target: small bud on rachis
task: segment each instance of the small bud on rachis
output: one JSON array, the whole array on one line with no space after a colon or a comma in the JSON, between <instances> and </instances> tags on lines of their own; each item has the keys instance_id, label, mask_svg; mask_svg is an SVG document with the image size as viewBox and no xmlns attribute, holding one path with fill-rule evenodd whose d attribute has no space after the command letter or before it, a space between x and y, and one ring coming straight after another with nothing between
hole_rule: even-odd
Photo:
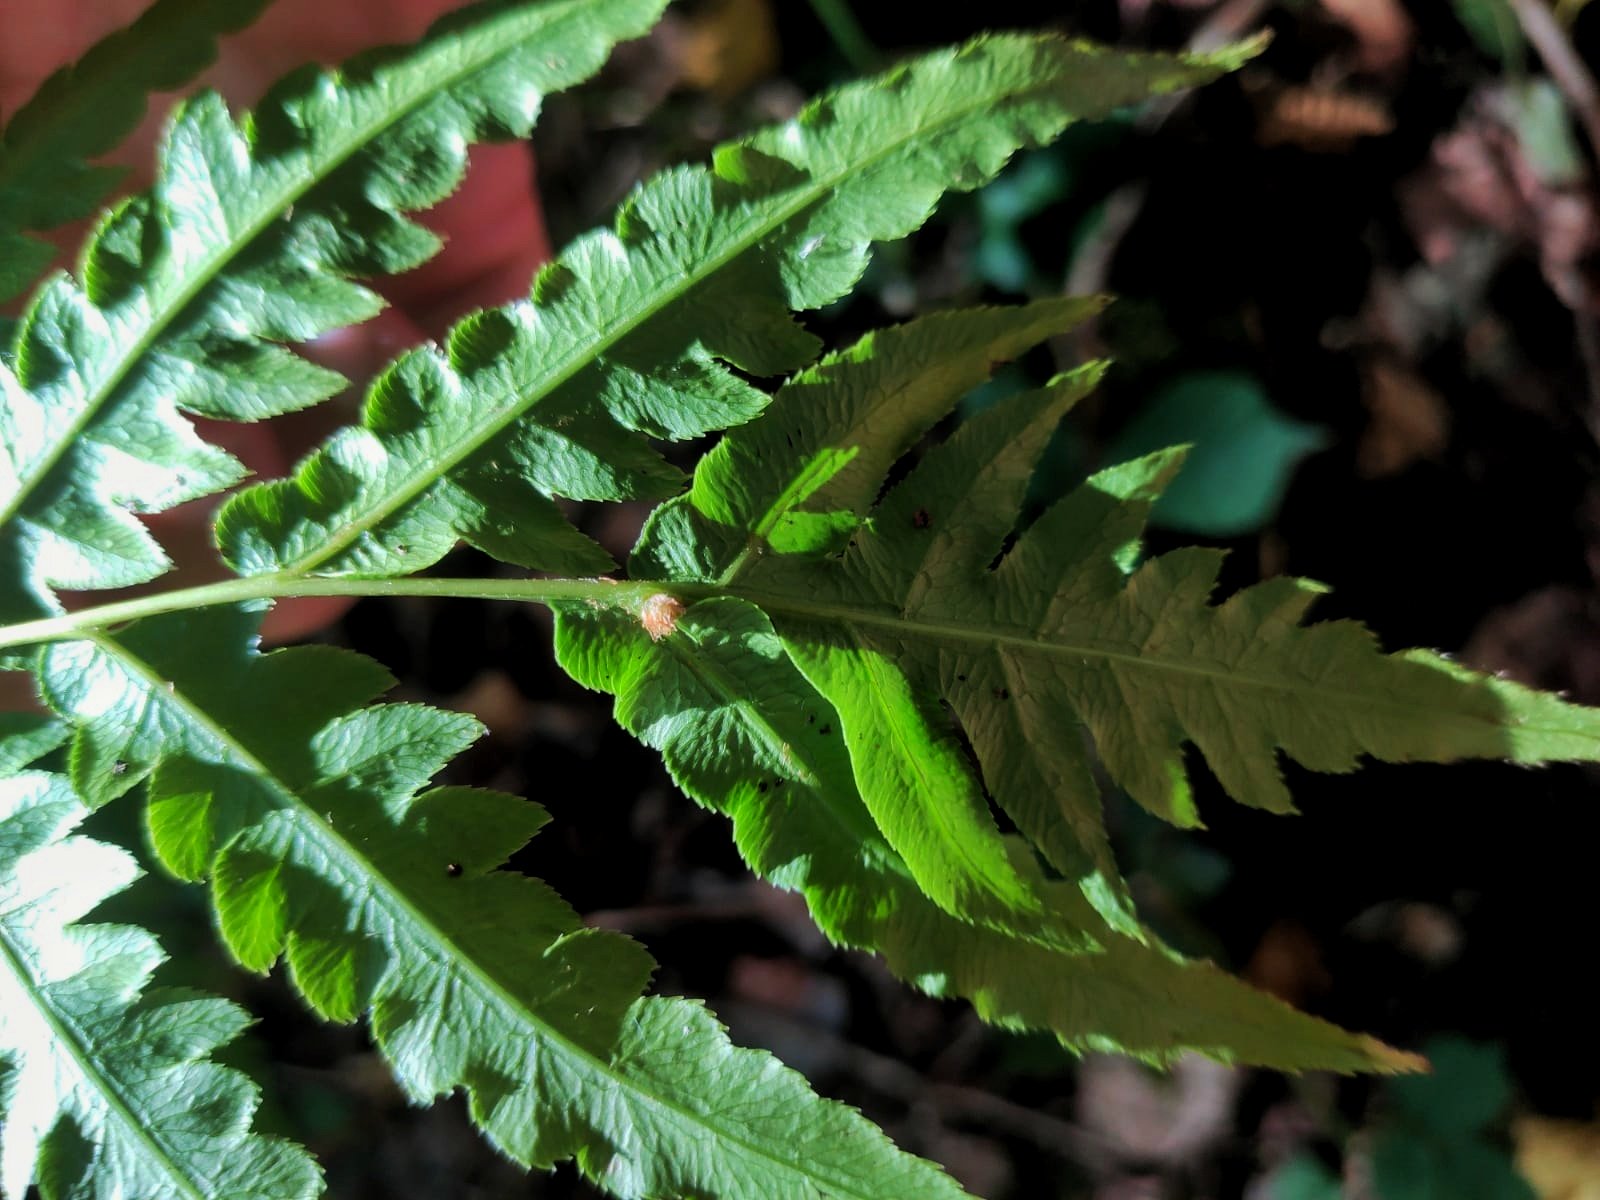
<instances>
[{"instance_id":1,"label":"small bud on rachis","mask_svg":"<svg viewBox=\"0 0 1600 1200\"><path fill-rule=\"evenodd\" d=\"M664 593L657 593L647 598L641 607L640 616L641 623L654 642L672 634L686 607L677 597Z\"/></svg>"}]
</instances>

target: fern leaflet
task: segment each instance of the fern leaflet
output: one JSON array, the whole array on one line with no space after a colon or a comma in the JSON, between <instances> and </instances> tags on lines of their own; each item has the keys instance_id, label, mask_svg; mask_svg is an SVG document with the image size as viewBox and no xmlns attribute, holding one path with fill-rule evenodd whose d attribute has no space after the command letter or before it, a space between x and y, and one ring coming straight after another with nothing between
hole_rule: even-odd
<instances>
[{"instance_id":1,"label":"fern leaflet","mask_svg":"<svg viewBox=\"0 0 1600 1200\"><path fill-rule=\"evenodd\" d=\"M0 1091L6 1121L0 1132L0 1193L22 1198L35 1178L45 1199L83 1195L274 1200L308 1197L321 1192L320 1172L299 1147L248 1132L258 1093L240 1073L206 1061L208 1053L239 1035L249 1020L238 1007L218 999L170 990L144 991L163 955L152 937L133 927L76 923L96 904L128 885L138 873L131 857L121 849L69 834L87 812L62 777L28 770L0 780L0 1056L10 1067ZM0 743L0 758L16 749Z\"/></svg>"},{"instance_id":2,"label":"fern leaflet","mask_svg":"<svg viewBox=\"0 0 1600 1200\"><path fill-rule=\"evenodd\" d=\"M557 0L534 6L479 5L448 17L415 50L362 55L338 72L300 71L276 86L241 127L213 93L189 100L175 115L163 146L161 170L151 192L122 203L103 222L85 252L81 281L56 276L30 302L0 377L0 620L53 611L52 588L106 588L144 582L167 569L165 554L130 512L158 511L237 483L243 469L230 455L200 440L179 412L250 422L315 404L345 386L340 375L304 361L276 343L303 340L374 315L381 301L351 278L407 269L434 253L438 238L400 214L432 204L456 186L471 141L525 135L544 93L579 81L597 69L614 42L647 30L666 0Z\"/></svg>"},{"instance_id":3,"label":"fern leaflet","mask_svg":"<svg viewBox=\"0 0 1600 1200\"><path fill-rule=\"evenodd\" d=\"M563 666L586 686L616 693L618 721L662 753L674 779L687 794L732 818L738 848L753 869L776 884L804 893L819 928L838 944L878 952L895 974L934 995L967 998L986 1021L1011 1028L1049 1030L1073 1050L1115 1050L1160 1063L1191 1049L1217 1058L1293 1069L1396 1070L1414 1067L1413 1058L1290 1009L1205 963L1191 962L1107 928L1072 886L1032 879L1047 918L1082 934L1077 945L963 921L944 911L924 894L861 800L833 707L792 667L767 616L746 601L718 597L693 603L677 618L672 635L653 640L633 614L563 605L558 618L558 652Z\"/></svg>"},{"instance_id":4,"label":"fern leaflet","mask_svg":"<svg viewBox=\"0 0 1600 1200\"><path fill-rule=\"evenodd\" d=\"M222 936L241 964L264 972L282 956L298 991L327 1019L349 1021L370 1009L373 1035L407 1094L418 1103L464 1087L473 1119L496 1146L520 1163L543 1166L575 1156L587 1175L618 1196L855 1197L956 1197L964 1193L936 1168L901 1153L854 1111L821 1099L764 1052L736 1049L702 1006L681 999L639 998L654 966L644 949L622 936L584 928L561 900L539 881L494 870L544 823L542 809L512 796L460 787L422 788L479 730L470 718L409 704L359 708L390 681L370 659L320 646L260 654L249 648L260 605L156 618L120 632L46 648L38 672L51 703L79 726L72 762L86 791L102 796L148 774L148 823L156 853L180 877L209 876ZM116 773L82 765L122 763Z\"/></svg>"},{"instance_id":5,"label":"fern leaflet","mask_svg":"<svg viewBox=\"0 0 1600 1200\"><path fill-rule=\"evenodd\" d=\"M741 601L759 609L816 695L796 704L836 718L860 799L901 870L945 913L1037 942L1066 944L1053 923L1076 924L1107 946L1142 940L1107 848L1085 738L1118 784L1162 817L1195 822L1180 751L1192 739L1236 800L1283 812L1288 807L1274 759L1277 747L1312 769L1350 770L1361 753L1392 761L1500 757L1523 761L1595 757L1600 723L1593 712L1500 680L1485 679L1421 652L1383 657L1354 623L1298 624L1317 587L1297 580L1271 580L1211 607L1217 554L1184 550L1135 567L1144 515L1180 455L1162 454L1101 473L1017 535L1015 517L1035 461L1062 414L1085 389L1081 375L1015 398L965 425L877 501L887 470L1001 359L1077 316L1073 301L1044 301L1021 310L939 315L868 339L786 384L762 420L730 434L701 462L690 493L657 509L632 560L635 578L657 578L680 605L708 597L675 656L729 655L752 640ZM727 707L762 725L768 693L743 694L726 663L692 678L657 667L597 668L584 660L610 638L590 639L563 658L580 678L624 695L618 717L681 763L711 756L714 738L688 732L701 708ZM739 777L744 788L815 782L814 769L795 765L795 723L748 752ZM1094 922L1037 873L1031 854L996 829L989 803L1002 807L1043 858L1099 911ZM799 843L746 850L756 868L771 873L801 849ZM754 821L685 767L674 767L690 792ZM836 886L810 898L823 926L846 892ZM564 638L597 617L565 605ZM716 631L710 612L736 618L742 636ZM716 707L703 698L713 674L724 693ZM869 890L850 906L881 912ZM1171 1028L1193 1015L1167 1012ZM1052 1025L1071 1042L1081 1033Z\"/></svg>"},{"instance_id":6,"label":"fern leaflet","mask_svg":"<svg viewBox=\"0 0 1600 1200\"><path fill-rule=\"evenodd\" d=\"M846 87L812 104L791 122L718 149L712 169L671 169L642 186L624 206L614 228L579 238L536 282L532 302L479 314L457 326L443 352L421 349L401 359L371 390L363 427L344 431L288 480L248 489L228 502L217 525L224 553L241 574L395 576L428 567L462 539L510 563L552 571L603 571L610 559L566 525L550 496L595 500L669 496L683 481L645 439L693 437L747 421L763 409L767 397L728 368L765 376L791 371L814 358L818 342L790 316L845 295L865 269L872 243L904 236L922 224L946 190L969 190L992 178L1016 149L1053 139L1071 120L1101 114L1154 93L1205 81L1254 51L1246 46L1196 60L1111 53L1051 38L991 37L915 61L878 81Z\"/></svg>"}]
</instances>

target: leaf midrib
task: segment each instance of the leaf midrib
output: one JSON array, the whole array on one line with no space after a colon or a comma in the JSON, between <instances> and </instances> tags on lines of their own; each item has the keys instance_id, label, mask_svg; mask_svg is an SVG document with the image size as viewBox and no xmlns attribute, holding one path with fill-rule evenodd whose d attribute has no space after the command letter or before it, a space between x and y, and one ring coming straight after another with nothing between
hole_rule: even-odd
<instances>
[{"instance_id":1,"label":"leaf midrib","mask_svg":"<svg viewBox=\"0 0 1600 1200\"><path fill-rule=\"evenodd\" d=\"M0 529L10 523L25 507L33 492L77 445L86 430L168 328L179 319L193 300L216 280L228 265L246 252L266 229L282 220L282 213L324 182L380 134L412 115L418 108L452 88L525 41L583 13L585 0L567 0L567 11L553 17L542 9L516 9L473 30L493 48L453 71L432 73L424 69L430 58L449 58L456 43L451 34L437 39L403 64L407 75L426 82L402 104L382 107L380 116L343 139L316 142L315 147L336 146L337 151L314 156L310 143L298 147L311 169L304 173L280 171L291 184L269 194L272 199L261 205L255 218L245 223L245 233L223 245L190 280L188 286L178 288L167 303L151 311L144 333L128 346L111 371L90 388L80 413L64 428L54 449L39 459L31 469L20 474L14 497L0 508ZM499 22L514 26L533 19L537 29L501 42L485 28ZM23 318L24 328L31 319L31 312ZM260 166L251 154L251 167ZM150 295L148 286L140 294Z\"/></svg>"},{"instance_id":2,"label":"leaf midrib","mask_svg":"<svg viewBox=\"0 0 1600 1200\"><path fill-rule=\"evenodd\" d=\"M154 616L252 600L320 596L420 596L555 605L575 601L631 611L648 596L662 592L688 603L724 597L749 601L775 619L782 617L875 627L895 636L919 635L961 644L1060 654L1064 657L1112 659L1145 670L1189 673L1280 692L1299 693L1364 708L1415 716L1414 709L1367 692L1355 692L1321 683L1292 684L1273 678L1139 656L1098 646L1044 641L1037 636L918 620L856 606L798 599L798 589L783 593L703 581L554 578L500 579L405 577L370 579L314 576L299 578L274 573L240 578L91 607L66 614L0 626L0 648L84 639L108 627ZM1556 721L1523 720L1515 727L1522 732L1568 736L1580 731ZM1494 718L1446 711L1431 719L1503 728Z\"/></svg>"},{"instance_id":3,"label":"leaf midrib","mask_svg":"<svg viewBox=\"0 0 1600 1200\"><path fill-rule=\"evenodd\" d=\"M185 714L220 746L286 802L283 807L308 822L332 851L391 901L391 913L398 912L446 951L446 959L513 1016L508 1025L531 1025L542 1038L580 1064L588 1064L588 1073L610 1081L613 1086L639 1097L645 1105L677 1115L681 1123L692 1128L713 1129L721 1140L743 1147L751 1156L765 1159L781 1170L815 1181L819 1174L809 1167L802 1168L772 1148L726 1132L695 1111L667 1102L549 1026L496 980L481 969L474 958L389 884L388 878L284 782L185 692L115 640L98 634L86 639L124 664L146 684L149 690L180 706ZM832 1185L862 1200L874 1200L873 1195L855 1190L854 1185L834 1179Z\"/></svg>"},{"instance_id":4,"label":"leaf midrib","mask_svg":"<svg viewBox=\"0 0 1600 1200\"><path fill-rule=\"evenodd\" d=\"M165 1141L135 1116L138 1109L116 1081L99 1069L97 1059L90 1052L94 1043L82 1035L77 1024L58 1012L40 987L36 986L31 972L27 969L26 958L15 944L4 921L0 921L0 954L50 1029L56 1044L65 1046L82 1075L90 1081L96 1092L107 1100L107 1107L140 1144L144 1145L186 1195L199 1200L212 1200L215 1192L201 1189L179 1165L181 1160L173 1155Z\"/></svg>"},{"instance_id":5,"label":"leaf midrib","mask_svg":"<svg viewBox=\"0 0 1600 1200\"><path fill-rule=\"evenodd\" d=\"M849 629L868 627L884 630L897 637L915 637L978 645L986 648L1003 647L1064 658L1100 659L1146 671L1163 671L1205 678L1213 681L1293 694L1307 693L1315 699L1415 716L1416 707L1392 701L1373 692L1356 692L1320 683L1299 684L1247 672L1219 670L1200 663L1150 656L1145 657L1095 644L1073 644L1032 635L935 621L848 605L798 599L794 593L779 594L746 587L717 594L736 594L775 617L782 613L813 622L833 624ZM1435 713L1430 718L1502 727L1493 719L1457 712ZM1521 725L1522 729L1541 729L1536 725Z\"/></svg>"},{"instance_id":6,"label":"leaf midrib","mask_svg":"<svg viewBox=\"0 0 1600 1200\"><path fill-rule=\"evenodd\" d=\"M349 548L355 541L418 497L502 434L506 427L540 404L624 338L757 245L767 234L827 199L843 181L866 172L917 139L961 123L975 113L992 108L998 99L987 92L982 101L955 111L933 126L916 124L912 130L865 159L857 159L805 189L791 203L751 218L725 251L712 258L699 260L705 268L698 273L687 272L674 284L656 291L638 305L604 337L590 340L544 377L547 382L514 389L513 395L527 393L524 401L505 406L498 396L479 396L481 407L495 410L494 418L474 423L473 433L457 440L442 458L435 456L427 471L412 472L360 517L339 522L339 532L325 540L318 548L276 568L280 574L303 574ZM1002 98L1019 99L1048 87L1047 79L1023 91L1002 93Z\"/></svg>"}]
</instances>

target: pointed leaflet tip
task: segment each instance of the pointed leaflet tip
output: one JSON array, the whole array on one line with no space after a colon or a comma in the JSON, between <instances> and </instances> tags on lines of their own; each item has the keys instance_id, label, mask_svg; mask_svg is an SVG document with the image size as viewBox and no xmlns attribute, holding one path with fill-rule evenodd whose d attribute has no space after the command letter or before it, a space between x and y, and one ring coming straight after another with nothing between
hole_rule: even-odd
<instances>
[{"instance_id":1,"label":"pointed leaflet tip","mask_svg":"<svg viewBox=\"0 0 1600 1200\"><path fill-rule=\"evenodd\" d=\"M1405 1075L1432 1074L1432 1066L1428 1059L1420 1054L1399 1050L1371 1037L1362 1037L1361 1041L1373 1064L1373 1069L1384 1074Z\"/></svg>"},{"instance_id":2,"label":"pointed leaflet tip","mask_svg":"<svg viewBox=\"0 0 1600 1200\"><path fill-rule=\"evenodd\" d=\"M1273 30L1264 28L1247 37L1204 53L1200 59L1227 72L1236 70L1248 62L1262 54L1274 39Z\"/></svg>"}]
</instances>

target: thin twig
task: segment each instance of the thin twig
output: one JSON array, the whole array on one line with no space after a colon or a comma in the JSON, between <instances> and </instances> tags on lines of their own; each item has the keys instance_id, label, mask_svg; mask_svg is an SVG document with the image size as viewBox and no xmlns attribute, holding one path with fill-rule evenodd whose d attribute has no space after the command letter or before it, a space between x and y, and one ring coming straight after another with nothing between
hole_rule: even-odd
<instances>
[{"instance_id":1,"label":"thin twig","mask_svg":"<svg viewBox=\"0 0 1600 1200\"><path fill-rule=\"evenodd\" d=\"M1510 0L1510 4L1529 42L1535 47L1554 81L1582 126L1595 154L1600 157L1600 87L1544 0Z\"/></svg>"},{"instance_id":2,"label":"thin twig","mask_svg":"<svg viewBox=\"0 0 1600 1200\"><path fill-rule=\"evenodd\" d=\"M812 10L854 72L865 74L875 72L881 64L882 56L867 36L849 5L848 0L810 0Z\"/></svg>"},{"instance_id":3,"label":"thin twig","mask_svg":"<svg viewBox=\"0 0 1600 1200\"><path fill-rule=\"evenodd\" d=\"M1590 431L1596 442L1600 445L1600 330L1591 311L1587 307L1573 310L1577 346L1584 370L1589 402L1587 412Z\"/></svg>"},{"instance_id":4,"label":"thin twig","mask_svg":"<svg viewBox=\"0 0 1600 1200\"><path fill-rule=\"evenodd\" d=\"M1511 7L1528 41L1535 47L1549 74L1582 128L1596 158L1600 160L1600 87L1545 0L1510 0ZM1600 441L1600 333L1593 307L1594 296L1577 269L1569 268L1570 288L1577 298L1569 301L1589 394L1588 422L1592 432Z\"/></svg>"},{"instance_id":5,"label":"thin twig","mask_svg":"<svg viewBox=\"0 0 1600 1200\"><path fill-rule=\"evenodd\" d=\"M805 1025L804 1031L827 1049L827 1057L874 1090L910 1106L927 1105L943 1124L961 1121L1029 1142L1038 1148L1091 1171L1105 1172L1116 1162L1114 1152L1097 1133L1074 1122L1018 1104L972 1085L932 1080L898 1060L876 1052L830 1032ZM777 1013L768 1016L787 1024L798 1024L794 1019Z\"/></svg>"},{"instance_id":6,"label":"thin twig","mask_svg":"<svg viewBox=\"0 0 1600 1200\"><path fill-rule=\"evenodd\" d=\"M1080 295L1103 291L1114 258L1126 234L1136 222L1148 195L1143 183L1130 183L1119 188L1106 200L1100 225L1078 248L1071 262L1062 288L1066 294ZM1257 27L1269 0L1224 0L1189 37L1185 49L1192 54L1208 53L1239 39ZM1052 351L1062 369L1102 351L1098 317L1086 322L1071 335L1051 340ZM1135 125L1146 134L1154 132L1184 103L1189 93L1177 92L1147 102Z\"/></svg>"}]
</instances>

